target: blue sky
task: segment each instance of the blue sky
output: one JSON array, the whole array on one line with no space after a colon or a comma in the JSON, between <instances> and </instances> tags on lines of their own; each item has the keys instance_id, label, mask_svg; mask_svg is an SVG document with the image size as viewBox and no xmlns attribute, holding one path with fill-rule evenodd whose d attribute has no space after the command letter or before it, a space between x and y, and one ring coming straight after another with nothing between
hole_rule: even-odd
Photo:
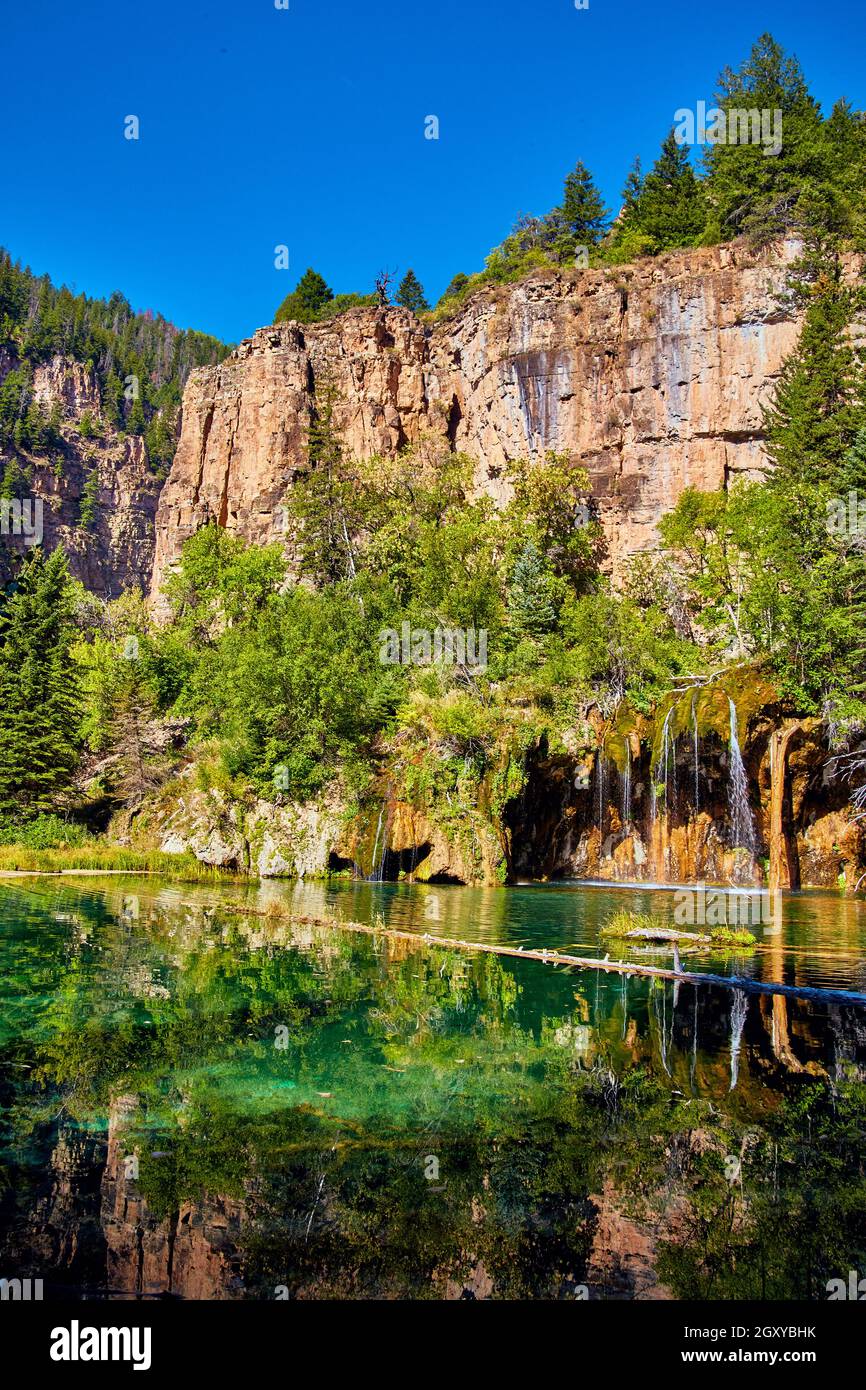
<instances>
[{"instance_id":1,"label":"blue sky","mask_svg":"<svg viewBox=\"0 0 866 1390\"><path fill-rule=\"evenodd\" d=\"M687 6L638 0L592 0L585 11L564 0L290 0L286 11L269 0L74 0L8 0L2 24L4 83L0 243L36 271L96 296L120 289L136 307L159 310L180 327L196 327L235 342L271 320L278 304L309 263L338 291L369 290L378 270L414 267L433 301L457 270L475 271L521 211L542 213L559 201L563 176L582 157L613 206L634 155L650 165L677 109L711 98L719 69L738 65L765 28L800 58L813 92L827 111L841 94L866 107L866 7L858 0L780 0L767 7L745 0ZM124 139L125 116L139 116L140 140ZM289 247L290 269L274 269L274 247ZM440 119L439 141L424 139L425 116Z\"/></svg>"}]
</instances>

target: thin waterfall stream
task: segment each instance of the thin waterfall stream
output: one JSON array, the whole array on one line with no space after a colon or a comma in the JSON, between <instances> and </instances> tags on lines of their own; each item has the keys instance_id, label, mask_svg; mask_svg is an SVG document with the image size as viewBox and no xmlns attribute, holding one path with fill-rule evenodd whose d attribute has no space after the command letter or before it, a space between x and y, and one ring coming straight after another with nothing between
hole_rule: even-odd
<instances>
[{"instance_id":1,"label":"thin waterfall stream","mask_svg":"<svg viewBox=\"0 0 866 1390\"><path fill-rule=\"evenodd\" d=\"M729 696L730 726L729 759L730 759L728 797L732 842L735 847L744 847L754 856L757 846L757 839L754 821L748 797L748 785L739 743L736 708L733 701Z\"/></svg>"}]
</instances>

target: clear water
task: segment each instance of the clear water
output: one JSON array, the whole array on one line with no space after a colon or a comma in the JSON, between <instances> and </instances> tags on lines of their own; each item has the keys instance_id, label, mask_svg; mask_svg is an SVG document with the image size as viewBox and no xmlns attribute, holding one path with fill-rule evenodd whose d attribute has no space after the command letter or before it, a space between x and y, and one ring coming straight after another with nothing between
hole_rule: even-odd
<instances>
[{"instance_id":1,"label":"clear water","mask_svg":"<svg viewBox=\"0 0 866 1390\"><path fill-rule=\"evenodd\" d=\"M866 1011L833 1002L744 997L728 989L669 985L435 947L424 935L600 954L598 927L623 905L674 917L672 891L556 884L490 890L367 883L190 887L139 878L73 886L39 878L0 888L0 1087L3 1110L0 1164L0 1277L42 1277L48 1297L117 1298L433 1297L626 1298L654 1292L682 1298L824 1298L827 1281L866 1267ZM817 986L866 985L866 910L832 893L787 896L782 927L751 957L689 956L687 965ZM417 946L287 919L233 914L232 904L267 910L273 903L300 916L382 923L419 933Z\"/></svg>"}]
</instances>

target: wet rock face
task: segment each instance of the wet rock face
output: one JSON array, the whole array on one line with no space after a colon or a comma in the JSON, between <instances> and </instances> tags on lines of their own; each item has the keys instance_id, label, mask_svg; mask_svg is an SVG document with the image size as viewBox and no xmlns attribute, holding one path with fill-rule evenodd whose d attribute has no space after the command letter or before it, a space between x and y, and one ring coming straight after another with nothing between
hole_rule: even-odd
<instances>
[{"instance_id":1,"label":"wet rock face","mask_svg":"<svg viewBox=\"0 0 866 1390\"><path fill-rule=\"evenodd\" d=\"M754 824L754 853L732 834L730 748L714 732L701 736L697 757L688 730L671 744L668 769L652 765L650 747L642 744L626 769L605 756L588 766L584 758L532 757L523 793L504 808L513 878L584 878L617 881L677 883L724 883L745 887L766 885L764 863L770 859L772 786L770 736L777 723L773 717L761 717L744 737L743 753L750 811ZM800 720L786 759L782 826L790 848L793 886L854 889L866 865L866 826L852 816L849 788L828 772L831 758L821 720Z\"/></svg>"},{"instance_id":2,"label":"wet rock face","mask_svg":"<svg viewBox=\"0 0 866 1390\"><path fill-rule=\"evenodd\" d=\"M654 544L657 521L687 486L716 489L737 473L755 473L764 466L761 408L798 333L797 321L777 303L795 247L761 258L736 245L677 252L635 266L587 271L541 271L517 285L492 288L475 296L454 319L427 329L406 309L357 309L328 324L303 326L292 323L261 329L222 364L193 373L186 388L182 437L156 516L155 595L187 536L211 518L257 543L282 537L281 504L296 474L307 466L307 442L317 386L329 379L341 397L335 416L348 452L360 458L393 453L427 435L477 459L477 485L498 498L505 496L505 463L553 450L567 452L588 468L614 570L629 554Z\"/></svg>"}]
</instances>

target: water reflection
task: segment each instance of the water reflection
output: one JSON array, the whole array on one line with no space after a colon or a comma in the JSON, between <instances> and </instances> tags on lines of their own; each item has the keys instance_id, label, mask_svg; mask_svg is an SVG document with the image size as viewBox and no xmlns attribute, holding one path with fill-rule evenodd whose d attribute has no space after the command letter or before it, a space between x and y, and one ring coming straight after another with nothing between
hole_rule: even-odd
<instances>
[{"instance_id":1,"label":"water reflection","mask_svg":"<svg viewBox=\"0 0 866 1390\"><path fill-rule=\"evenodd\" d=\"M48 1293L87 1297L576 1297L823 1297L827 1281L857 1267L866 1243L866 1184L861 1169L866 1092L866 1013L853 1007L737 994L570 970L352 934L283 919L232 915L225 900L290 905L299 914L385 921L424 934L597 949L596 931L618 890L404 888L399 885L268 885L225 889L152 886L132 880L104 891L40 886L4 890L0 1052L3 1111L2 1276L43 1277ZM754 965L769 977L825 978L824 953L861 949L859 907L838 916L839 900L799 894L786 904L785 932Z\"/></svg>"}]
</instances>

